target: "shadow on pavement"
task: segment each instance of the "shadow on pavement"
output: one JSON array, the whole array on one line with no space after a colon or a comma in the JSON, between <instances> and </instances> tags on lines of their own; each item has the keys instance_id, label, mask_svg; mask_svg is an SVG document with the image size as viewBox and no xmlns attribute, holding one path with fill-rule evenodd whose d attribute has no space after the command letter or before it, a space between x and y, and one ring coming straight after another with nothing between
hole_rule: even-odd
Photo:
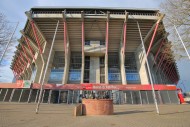
<instances>
[{"instance_id":1,"label":"shadow on pavement","mask_svg":"<svg viewBox=\"0 0 190 127\"><path fill-rule=\"evenodd\" d=\"M133 111L128 111L118 112L114 112L114 115L119 115L132 114L139 113L150 112L154 112L152 111L142 111L137 110Z\"/></svg>"},{"instance_id":2,"label":"shadow on pavement","mask_svg":"<svg viewBox=\"0 0 190 127\"><path fill-rule=\"evenodd\" d=\"M169 115L182 113L190 112L190 111L176 111L178 112L173 112L165 113L161 113L158 115Z\"/></svg>"}]
</instances>

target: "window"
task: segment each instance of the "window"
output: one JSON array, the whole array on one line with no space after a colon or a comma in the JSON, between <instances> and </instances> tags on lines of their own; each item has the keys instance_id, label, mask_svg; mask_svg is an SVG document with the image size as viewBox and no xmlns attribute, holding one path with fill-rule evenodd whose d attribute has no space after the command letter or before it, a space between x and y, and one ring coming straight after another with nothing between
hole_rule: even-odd
<instances>
[{"instance_id":1,"label":"window","mask_svg":"<svg viewBox=\"0 0 190 127\"><path fill-rule=\"evenodd\" d=\"M85 45L90 45L90 41L88 39L86 42L85 40Z\"/></svg>"},{"instance_id":2,"label":"window","mask_svg":"<svg viewBox=\"0 0 190 127\"><path fill-rule=\"evenodd\" d=\"M36 72L37 72L35 64L33 62L32 66L32 70L31 81L34 82L36 76Z\"/></svg>"},{"instance_id":3,"label":"window","mask_svg":"<svg viewBox=\"0 0 190 127\"><path fill-rule=\"evenodd\" d=\"M82 61L82 57L80 52L73 52L71 53L70 64L69 77L69 81L67 82L72 83L80 83L81 79L81 71Z\"/></svg>"},{"instance_id":4,"label":"window","mask_svg":"<svg viewBox=\"0 0 190 127\"><path fill-rule=\"evenodd\" d=\"M133 52L126 52L125 57L125 67L126 79L128 84L138 84L140 83L140 79L139 74L137 68L136 60L135 57L135 53Z\"/></svg>"},{"instance_id":5,"label":"window","mask_svg":"<svg viewBox=\"0 0 190 127\"><path fill-rule=\"evenodd\" d=\"M100 41L100 45L105 45L105 41Z\"/></svg>"},{"instance_id":6,"label":"window","mask_svg":"<svg viewBox=\"0 0 190 127\"><path fill-rule=\"evenodd\" d=\"M121 83L121 77L120 70L119 61L119 57L117 52L111 52L113 53L109 53L108 56L108 77L109 83L113 84L116 83L116 84Z\"/></svg>"},{"instance_id":7,"label":"window","mask_svg":"<svg viewBox=\"0 0 190 127\"><path fill-rule=\"evenodd\" d=\"M55 83L59 84L59 83L61 84L63 79L64 71L65 62L64 51L56 51L54 55L52 66L49 78L48 83Z\"/></svg>"}]
</instances>

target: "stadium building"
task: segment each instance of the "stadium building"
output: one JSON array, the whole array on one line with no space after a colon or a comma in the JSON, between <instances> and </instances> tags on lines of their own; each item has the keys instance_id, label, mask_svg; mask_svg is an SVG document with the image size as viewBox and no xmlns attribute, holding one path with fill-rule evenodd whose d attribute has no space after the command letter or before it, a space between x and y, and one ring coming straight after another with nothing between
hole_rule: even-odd
<instances>
[{"instance_id":1,"label":"stadium building","mask_svg":"<svg viewBox=\"0 0 190 127\"><path fill-rule=\"evenodd\" d=\"M176 91L176 85L179 80L179 76L178 72L171 48L171 43L167 38L168 34L165 30L162 20L164 16L159 10L145 9L108 8L100 8L52 7L35 7L26 12L27 20L24 29L20 31L22 36L18 41L19 43L11 64L11 68L16 78L16 83L0 83L0 101L9 102L24 102L33 103L37 102L41 84L43 85L42 103L79 103L81 97L89 95L93 92L102 99L106 93L112 98L115 104L150 104L154 103L152 94L151 79L154 85L157 100L159 104L179 103ZM143 43L147 52L143 52ZM148 72L149 67L151 76ZM51 45L54 48L51 50ZM148 59L148 64L145 60Z\"/></svg>"}]
</instances>

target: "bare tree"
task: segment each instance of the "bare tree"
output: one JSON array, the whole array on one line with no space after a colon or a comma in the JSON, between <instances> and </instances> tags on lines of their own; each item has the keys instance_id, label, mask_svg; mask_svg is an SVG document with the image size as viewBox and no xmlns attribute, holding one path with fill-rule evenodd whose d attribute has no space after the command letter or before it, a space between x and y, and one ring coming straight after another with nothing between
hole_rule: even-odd
<instances>
[{"instance_id":1,"label":"bare tree","mask_svg":"<svg viewBox=\"0 0 190 127\"><path fill-rule=\"evenodd\" d=\"M173 41L172 46L173 44L172 48L174 51L176 60L177 59L183 59L187 58L187 56L176 33L174 29L174 24L176 25L179 32L188 50L190 51L190 0L165 0L165 2L161 3L161 11L166 14L164 21L164 23L167 29L170 33L169 40Z\"/></svg>"},{"instance_id":2,"label":"bare tree","mask_svg":"<svg viewBox=\"0 0 190 127\"><path fill-rule=\"evenodd\" d=\"M6 18L6 16L2 13L0 11L0 56L1 56L4 50L7 43L8 42L13 31L13 27L11 26ZM10 44L8 49L10 53L12 50L13 52L14 47L14 43L12 43L16 41L16 39L17 38L13 37ZM6 53L5 57L6 59L6 60L11 58L7 56L9 56L9 53Z\"/></svg>"}]
</instances>

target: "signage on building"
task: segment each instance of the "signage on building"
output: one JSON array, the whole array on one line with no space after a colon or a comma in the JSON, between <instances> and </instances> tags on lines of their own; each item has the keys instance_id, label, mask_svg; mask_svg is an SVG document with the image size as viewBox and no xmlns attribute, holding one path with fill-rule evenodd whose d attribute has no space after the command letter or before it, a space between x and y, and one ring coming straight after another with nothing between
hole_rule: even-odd
<instances>
[{"instance_id":1,"label":"signage on building","mask_svg":"<svg viewBox=\"0 0 190 127\"><path fill-rule=\"evenodd\" d=\"M91 84L81 84L83 90L92 90L93 89L93 85Z\"/></svg>"},{"instance_id":2,"label":"signage on building","mask_svg":"<svg viewBox=\"0 0 190 127\"><path fill-rule=\"evenodd\" d=\"M31 86L31 80L17 80L16 83L18 88L30 88Z\"/></svg>"},{"instance_id":3,"label":"signage on building","mask_svg":"<svg viewBox=\"0 0 190 127\"><path fill-rule=\"evenodd\" d=\"M31 86L31 81L29 80L23 80L23 88L30 88Z\"/></svg>"}]
</instances>

